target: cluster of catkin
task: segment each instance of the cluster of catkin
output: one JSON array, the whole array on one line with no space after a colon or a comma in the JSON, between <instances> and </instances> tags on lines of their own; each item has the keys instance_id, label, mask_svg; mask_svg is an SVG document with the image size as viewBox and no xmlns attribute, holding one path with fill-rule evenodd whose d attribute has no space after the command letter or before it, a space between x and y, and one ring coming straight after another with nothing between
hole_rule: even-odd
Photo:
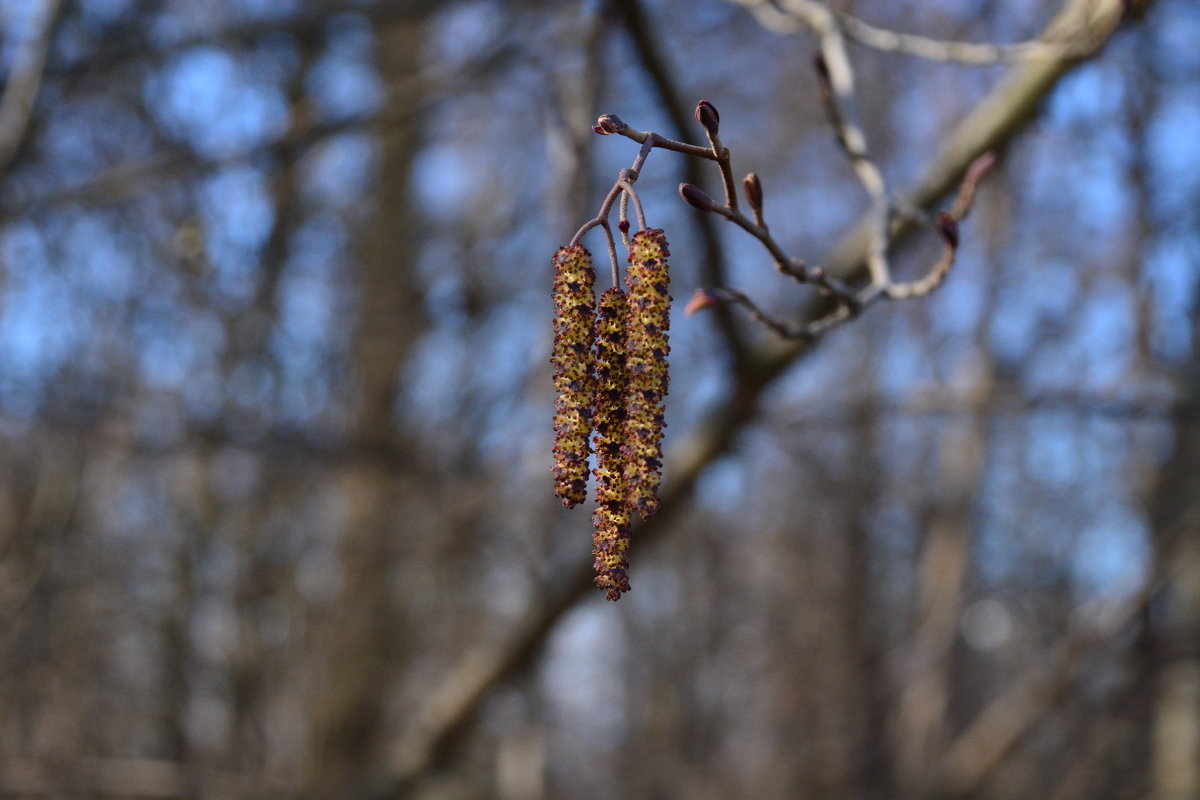
<instances>
[{"instance_id":1,"label":"cluster of catkin","mask_svg":"<svg viewBox=\"0 0 1200 800\"><path fill-rule=\"evenodd\" d=\"M661 443L664 421L664 399L668 389L669 251L662 229L646 229L632 236L626 279L627 293L616 286L604 292L596 303L594 291L595 274L589 252L579 244L561 248L554 256L554 346L552 360L556 393L554 462L555 490L565 506L572 507L586 500L589 452L596 454L596 508L593 514L596 583L613 601L629 590L627 553L633 512L646 519L657 510L662 461Z\"/></svg>"}]
</instances>

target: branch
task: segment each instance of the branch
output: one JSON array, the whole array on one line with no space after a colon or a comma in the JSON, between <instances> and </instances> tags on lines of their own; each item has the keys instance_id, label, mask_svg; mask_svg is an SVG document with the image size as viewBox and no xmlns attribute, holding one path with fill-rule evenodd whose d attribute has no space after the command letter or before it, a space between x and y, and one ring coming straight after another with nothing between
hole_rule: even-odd
<instances>
[{"instance_id":1,"label":"branch","mask_svg":"<svg viewBox=\"0 0 1200 800\"><path fill-rule=\"evenodd\" d=\"M1000 83L986 95L946 137L914 186L898 194L894 202L897 208L926 212L957 184L973 162L987 152L1000 150L1036 112L1038 106L1062 77L1085 58L1095 55L1122 18L1127 5L1126 0L1069 0L1064 9L1050 21L1039 40L1048 42L1081 41L1086 32L1106 32L1106 37L1085 55L1074 54L1057 59L1021 61L1013 65ZM839 279L849 282L861 279L866 272L866 258L872 233L872 218L866 214L841 240L827 259L827 270ZM806 344L770 344L766 362L781 369L805 352ZM918 220L913 213L904 213L892 218L889 236L893 242L910 231ZM819 313L820 303L810 302L801 312L809 316Z\"/></svg>"},{"instance_id":2,"label":"branch","mask_svg":"<svg viewBox=\"0 0 1200 800\"><path fill-rule=\"evenodd\" d=\"M193 30L172 36L147 25L138 28L123 26L113 29L112 33L125 35L106 35L98 44L97 48L63 64L53 65L46 71L47 77L71 81L81 77L104 78L130 61L143 59L160 60L196 47L217 44L224 46L250 46L265 37L286 33L298 39L311 39L322 35L330 18L347 13L363 16L377 27L426 16L441 5L441 0L391 0L387 2L365 3L360 0L310 0L296 6L298 10L285 18L235 19L236 11L227 16L205 15L206 29ZM224 7L215 4L212 9L224 11Z\"/></svg>"},{"instance_id":3,"label":"branch","mask_svg":"<svg viewBox=\"0 0 1200 800\"><path fill-rule=\"evenodd\" d=\"M657 45L657 38L638 0L615 0L637 54L660 97L676 137L685 137L688 122L687 105L666 62L663 48ZM704 256L700 264L700 273L706 285L723 285L725 256L716 226L711 218L698 217L698 229L703 246ZM728 310L723 308L715 311L716 322L735 363L743 357L745 348L742 336ZM684 166L684 182L700 184L702 163L689 159Z\"/></svg>"},{"instance_id":4,"label":"branch","mask_svg":"<svg viewBox=\"0 0 1200 800\"><path fill-rule=\"evenodd\" d=\"M302 118L295 119L290 129L280 138L267 142L227 159L211 160L200 156L184 145L172 146L136 162L121 162L99 170L78 183L54 187L36 195L25 189L0 195L0 210L14 216L73 203L94 204L113 204L168 183L190 172L205 173L238 164L253 163L268 155L315 146L327 139L345 132L366 132L383 137L404 127L444 96L501 67L518 52L510 41L478 54L477 58L443 74L422 75L400 84L394 97L387 107L373 114L312 122Z\"/></svg>"},{"instance_id":5,"label":"branch","mask_svg":"<svg viewBox=\"0 0 1200 800\"><path fill-rule=\"evenodd\" d=\"M17 152L25 136L43 75L46 59L56 24L62 9L62 0L43 0L40 17L32 23L34 30L17 50L0 103L0 171L4 170Z\"/></svg>"},{"instance_id":6,"label":"branch","mask_svg":"<svg viewBox=\"0 0 1200 800\"><path fill-rule=\"evenodd\" d=\"M835 12L840 26L846 36L860 44L880 51L912 56L932 61L953 62L970 65L985 65L1026 60L1050 60L1085 54L1095 47L1096 43L1089 36L1078 42L1050 43L1034 40L1010 44L976 43L942 40L884 29L869 24L847 13Z\"/></svg>"},{"instance_id":7,"label":"branch","mask_svg":"<svg viewBox=\"0 0 1200 800\"><path fill-rule=\"evenodd\" d=\"M767 0L727 0L744 7L752 13L764 28L780 34L821 33L828 29L831 16L840 33L862 45L879 51L912 56L934 61L978 65L1034 60L1053 61L1087 56L1098 49L1111 31L1092 27L1075 29L1073 37L1050 41L1046 37L1010 44L975 43L938 39L899 32L871 25L846 12L830 10L814 0L784 0L780 4Z\"/></svg>"},{"instance_id":8,"label":"branch","mask_svg":"<svg viewBox=\"0 0 1200 800\"><path fill-rule=\"evenodd\" d=\"M442 764L453 745L468 729L480 704L491 689L534 661L558 620L590 592L592 571L586 564L532 604L523 621L513 631L509 639L488 649L487 654L470 653L430 694L430 698L394 751L390 772L364 787L359 798L392 798L404 787L414 785ZM928 209L957 183L973 160L1010 140L1061 78L1082 56L1024 61L1014 64L1004 82L990 93L946 139L920 181L904 195L912 208ZM671 453L675 479L664 487L659 513L634 533L636 549L659 538L667 521L690 495L696 480L712 461L727 451L745 424L754 417L760 394L811 348L804 341L768 345L742 368L736 388ZM1121 0L1075 0L1048 25L1043 41L1066 41L1088 31L1113 28L1125 8ZM872 222L867 217L833 251L828 272L844 281L866 273L867 244L865 232ZM912 221L901 217L892 223L890 234L894 240L911 229ZM815 313L819 303L811 302L805 311Z\"/></svg>"},{"instance_id":9,"label":"branch","mask_svg":"<svg viewBox=\"0 0 1200 800\"><path fill-rule=\"evenodd\" d=\"M766 314L743 292L726 288L700 291L688 305L688 312L731 304L744 306L753 317L781 337L810 343L828 330L852 318L877 298L907 299L926 295L942 284L954 262L959 243L958 224L970 210L978 183L996 162L990 153L978 157L967 170L953 209L936 217L935 227L943 241L943 253L924 278L904 284L893 283L887 255L891 242L891 219L907 207L892 203L883 173L870 155L855 96L853 71L835 15L824 6L811 0L791 0L788 8L818 36L820 50L815 60L822 102L837 139L871 201L865 261L871 281L861 292L800 260L786 256L770 234L762 210L763 189L756 175L747 176L744 186L755 216L753 222L738 210L728 150L722 147L717 136L719 118L708 102L702 100L695 112L710 139L711 159L717 161L725 187L726 205L719 206L695 185L681 184L680 195L693 207L725 217L756 237L771 252L777 270L797 281L816 284L824 295L836 299L836 308L814 321L782 322Z\"/></svg>"}]
</instances>

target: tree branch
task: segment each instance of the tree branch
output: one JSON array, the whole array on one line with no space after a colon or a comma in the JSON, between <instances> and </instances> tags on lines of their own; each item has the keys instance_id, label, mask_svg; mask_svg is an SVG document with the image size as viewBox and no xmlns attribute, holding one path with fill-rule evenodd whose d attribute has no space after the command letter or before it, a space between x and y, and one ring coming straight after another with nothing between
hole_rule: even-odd
<instances>
[{"instance_id":1,"label":"tree branch","mask_svg":"<svg viewBox=\"0 0 1200 800\"><path fill-rule=\"evenodd\" d=\"M643 67L659 95L677 137L684 138L689 121L688 106L662 55L662 48L655 45L655 36L638 0L614 0L614 4L623 21ZM702 215L697 221L697 227L703 246L703 258L700 264L700 273L706 285L724 285L724 267L725 257L715 221ZM735 361L741 358L744 351L744 343L729 308L714 309L717 326L725 340ZM703 165L697 160L687 159L684 168L684 182L701 184Z\"/></svg>"},{"instance_id":2,"label":"tree branch","mask_svg":"<svg viewBox=\"0 0 1200 800\"><path fill-rule=\"evenodd\" d=\"M395 797L403 788L413 786L443 763L454 742L468 729L483 698L495 687L534 661L559 618L590 592L592 573L588 563L536 602L506 642L466 655L438 687L394 751L389 774L363 788L359 798ZM972 160L1010 140L1062 77L1086 55L1073 55L1060 58L1019 62L946 139L916 185L904 194L910 207L929 209L956 185ZM728 450L745 424L754 417L760 393L810 349L808 342L773 342L748 358L730 395L668 455L675 479L665 486L659 513L634 533L635 546L640 547L660 537L666 521L678 512L709 463ZM1049 24L1041 40L1051 42L1077 40L1092 31L1111 32L1125 11L1123 0L1074 0ZM864 276L874 215L868 215L838 244L828 262L830 272L844 281ZM892 223L892 239L910 231L912 220L898 219ZM819 312L819 301L810 302L803 311L812 316Z\"/></svg>"},{"instance_id":3,"label":"tree branch","mask_svg":"<svg viewBox=\"0 0 1200 800\"><path fill-rule=\"evenodd\" d=\"M35 102L41 83L47 55L62 8L62 0L44 0L39 18L34 24L35 30L26 36L25 41L17 50L0 103L0 171L5 170L19 149L25 137Z\"/></svg>"}]
</instances>

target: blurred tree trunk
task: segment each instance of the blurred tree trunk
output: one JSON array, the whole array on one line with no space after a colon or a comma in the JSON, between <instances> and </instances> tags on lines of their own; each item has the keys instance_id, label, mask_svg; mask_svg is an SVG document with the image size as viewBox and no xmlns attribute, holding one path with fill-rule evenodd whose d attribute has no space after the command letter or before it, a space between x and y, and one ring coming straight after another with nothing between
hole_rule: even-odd
<instances>
[{"instance_id":1,"label":"blurred tree trunk","mask_svg":"<svg viewBox=\"0 0 1200 800\"><path fill-rule=\"evenodd\" d=\"M952 691L951 651L957 635L970 549L970 517L977 487L982 475L985 446L981 421L973 416L957 424L948 425L943 434L938 483L941 490L933 508L918 568L918 610L915 626L903 659L902 676L892 721L899 797L924 797L930 789L931 765L945 744Z\"/></svg>"},{"instance_id":2,"label":"blurred tree trunk","mask_svg":"<svg viewBox=\"0 0 1200 800\"><path fill-rule=\"evenodd\" d=\"M409 197L411 162L419 133L415 118L390 126L382 139L376 214L362 238L358 325L352 353L356 374L358 410L352 429L353 451L338 479L345 510L340 551L342 586L318 645L326 661L324 679L313 710L314 746L309 787L322 797L354 784L378 757L386 730L388 693L404 633L393 594L396 557L403 532L398 528L397 490L401 482L387 455L398 447L394 416L398 373L423 323L421 294L414 270L418 248ZM378 33L379 68L393 99L398 86L410 83L417 72L422 38L420 20L405 20L382 27Z\"/></svg>"},{"instance_id":3,"label":"blurred tree trunk","mask_svg":"<svg viewBox=\"0 0 1200 800\"><path fill-rule=\"evenodd\" d=\"M1179 800L1200 797L1200 535L1200 426L1183 411L1175 417L1175 452L1164 466L1151 503L1150 513L1161 564L1165 565L1167 582L1160 601L1159 613L1154 614L1156 641L1151 668L1154 688L1151 775L1151 800ZM1200 361L1195 357L1200 335L1194 335L1193 357L1180 384L1180 408L1195 408L1200 401ZM1193 300L1193 331L1200 320L1200 299Z\"/></svg>"},{"instance_id":4,"label":"blurred tree trunk","mask_svg":"<svg viewBox=\"0 0 1200 800\"><path fill-rule=\"evenodd\" d=\"M0 565L4 583L0 598L0 609L6 613L0 636L7 657L0 662L5 685L0 693L0 752L38 751L65 754L80 746L88 735L87 710L83 703L94 675L87 665L96 659L108 632L98 617L78 604L95 572L78 554L81 548L77 538L84 458L76 443L63 437L49 437L37 449L25 455L22 469L13 470L7 495L0 499L11 504L0 520Z\"/></svg>"},{"instance_id":5,"label":"blurred tree trunk","mask_svg":"<svg viewBox=\"0 0 1200 800\"><path fill-rule=\"evenodd\" d=\"M1200 537L1200 427L1186 409L1194 409L1200 400L1200 295L1193 295L1191 308L1192 356L1176 373L1177 413L1171 421L1174 447L1171 457L1163 464L1149 502L1149 516L1153 531L1153 544L1165 584L1148 616L1150 626L1142 649L1151 697L1145 711L1149 721L1149 795L1152 800L1180 800L1200 797ZM1155 212L1156 194L1162 190L1154 178L1152 160L1152 122L1160 116L1167 75L1154 65L1153 28L1140 29L1137 54L1152 66L1138 73L1127 101L1127 124L1136 147L1130 157L1128 181L1134 190L1135 222L1129 257L1131 284L1144 275L1147 255L1166 232L1165 220ZM1146 323L1139 325L1138 353L1147 363L1154 357ZM1151 312L1139 306L1139 314L1144 320Z\"/></svg>"}]
</instances>

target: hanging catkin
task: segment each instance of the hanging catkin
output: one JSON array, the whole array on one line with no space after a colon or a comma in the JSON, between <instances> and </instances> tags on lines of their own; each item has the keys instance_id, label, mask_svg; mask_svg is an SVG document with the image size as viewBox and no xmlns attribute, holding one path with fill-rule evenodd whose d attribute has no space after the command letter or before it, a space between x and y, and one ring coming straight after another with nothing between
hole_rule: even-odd
<instances>
[{"instance_id":1,"label":"hanging catkin","mask_svg":"<svg viewBox=\"0 0 1200 800\"><path fill-rule=\"evenodd\" d=\"M626 367L626 331L629 308L626 294L619 289L613 288L604 292L599 299L595 349L596 389L594 411L594 449L597 461L595 498L598 506L593 513L596 585L606 590L607 599L616 600L629 589L626 554L629 544L631 509L629 502L624 453L628 375Z\"/></svg>"},{"instance_id":2,"label":"hanging catkin","mask_svg":"<svg viewBox=\"0 0 1200 800\"><path fill-rule=\"evenodd\" d=\"M555 270L553 290L554 313L553 377L556 393L554 424L555 431L554 460L555 492L565 506L572 507L586 500L591 412L594 392L592 354L595 308L594 290L595 274L590 253L581 245L571 245L558 249L553 260Z\"/></svg>"},{"instance_id":3,"label":"hanging catkin","mask_svg":"<svg viewBox=\"0 0 1200 800\"><path fill-rule=\"evenodd\" d=\"M626 328L627 367L629 376L626 395L626 441L624 446L630 503L643 519L649 517L659 508L657 492L661 479L662 457L661 441L665 425L663 402L668 389L667 357L670 351L668 339L670 297L668 293L669 280L667 259L670 253L662 229L648 229L636 233L632 239L627 276L629 312Z\"/></svg>"}]
</instances>

